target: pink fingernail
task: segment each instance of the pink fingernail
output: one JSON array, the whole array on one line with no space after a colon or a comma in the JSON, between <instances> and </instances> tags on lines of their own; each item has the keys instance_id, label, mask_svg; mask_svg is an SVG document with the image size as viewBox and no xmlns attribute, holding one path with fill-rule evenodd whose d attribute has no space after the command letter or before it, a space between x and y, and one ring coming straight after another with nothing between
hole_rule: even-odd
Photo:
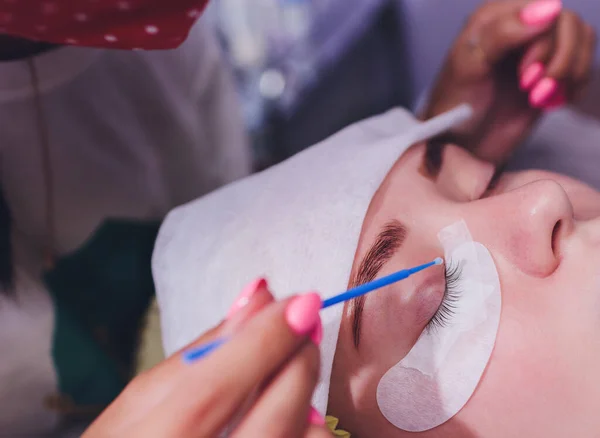
<instances>
[{"instance_id":1,"label":"pink fingernail","mask_svg":"<svg viewBox=\"0 0 600 438\"><path fill-rule=\"evenodd\" d=\"M310 337L313 343L318 346L321 342L323 337L323 330L321 321L319 316L316 325L313 330Z\"/></svg>"},{"instance_id":2,"label":"pink fingernail","mask_svg":"<svg viewBox=\"0 0 600 438\"><path fill-rule=\"evenodd\" d=\"M325 420L321 414L313 407L311 407L308 418L309 423L313 425L321 426L325 425Z\"/></svg>"},{"instance_id":3,"label":"pink fingernail","mask_svg":"<svg viewBox=\"0 0 600 438\"><path fill-rule=\"evenodd\" d=\"M238 297L235 301L230 309L225 319L229 319L241 309L247 305L254 295L259 289L267 287L267 283L265 279L259 278L246 286Z\"/></svg>"},{"instance_id":4,"label":"pink fingernail","mask_svg":"<svg viewBox=\"0 0 600 438\"><path fill-rule=\"evenodd\" d=\"M536 108L539 108L545 104L546 102L556 90L558 86L558 82L554 79L550 78L545 78L540 80L536 86L532 90L529 95L529 101L531 105Z\"/></svg>"},{"instance_id":5,"label":"pink fingernail","mask_svg":"<svg viewBox=\"0 0 600 438\"><path fill-rule=\"evenodd\" d=\"M538 1L531 3L521 10L520 17L523 23L530 26L540 26L545 25L553 21L560 15L562 8L562 2L559 0L538 0Z\"/></svg>"},{"instance_id":6,"label":"pink fingernail","mask_svg":"<svg viewBox=\"0 0 600 438\"><path fill-rule=\"evenodd\" d=\"M543 77L544 73L544 66L541 62L537 62L532 64L526 68L521 77L520 84L520 88L525 91L528 91L532 87Z\"/></svg>"},{"instance_id":7,"label":"pink fingernail","mask_svg":"<svg viewBox=\"0 0 600 438\"><path fill-rule=\"evenodd\" d=\"M564 92L559 89L541 108L546 111L550 111L558 109L565 105L567 101L566 97Z\"/></svg>"},{"instance_id":8,"label":"pink fingernail","mask_svg":"<svg viewBox=\"0 0 600 438\"><path fill-rule=\"evenodd\" d=\"M307 334L315 328L319 318L319 313L322 303L320 296L315 293L309 293L297 297L292 300L287 307L285 314L286 319L289 326L296 334L301 335Z\"/></svg>"}]
</instances>

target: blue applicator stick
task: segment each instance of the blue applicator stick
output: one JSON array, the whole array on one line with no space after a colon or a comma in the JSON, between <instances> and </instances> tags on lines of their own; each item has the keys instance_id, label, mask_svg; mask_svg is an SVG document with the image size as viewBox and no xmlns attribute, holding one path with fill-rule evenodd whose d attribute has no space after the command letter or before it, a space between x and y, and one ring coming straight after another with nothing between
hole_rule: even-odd
<instances>
[{"instance_id":1,"label":"blue applicator stick","mask_svg":"<svg viewBox=\"0 0 600 438\"><path fill-rule=\"evenodd\" d=\"M399 271L385 277L380 278L353 288L345 292L330 298L323 301L322 310L336 304L364 295L370 292L392 284L407 278L413 274L435 265L441 265L444 261L440 258L436 258L434 261L412 268Z\"/></svg>"},{"instance_id":2,"label":"blue applicator stick","mask_svg":"<svg viewBox=\"0 0 600 438\"><path fill-rule=\"evenodd\" d=\"M435 265L440 265L444 262L442 258L436 258L434 261L408 269L399 271L385 277L380 278L348 290L342 293L323 301L321 309L325 309L331 306L350 300L394 283L403 280L416 273ZM190 349L184 353L183 360L187 363L192 363L204 357L225 343L229 339L225 338L219 338L210 342L194 348Z\"/></svg>"}]
</instances>

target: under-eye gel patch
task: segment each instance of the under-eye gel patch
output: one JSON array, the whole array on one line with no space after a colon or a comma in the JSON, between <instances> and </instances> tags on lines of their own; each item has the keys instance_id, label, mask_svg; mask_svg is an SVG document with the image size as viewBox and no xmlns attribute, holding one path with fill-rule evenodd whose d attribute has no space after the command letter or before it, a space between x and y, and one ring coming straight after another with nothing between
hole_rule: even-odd
<instances>
[{"instance_id":1,"label":"under-eye gel patch","mask_svg":"<svg viewBox=\"0 0 600 438\"><path fill-rule=\"evenodd\" d=\"M499 279L493 259L485 246L473 240L465 222L461 220L441 230L438 235L444 251L447 266L457 267L459 273L456 288L458 296L452 303L452 316L443 325L423 332L409 353L397 364L388 370L379 383L377 390L377 401L380 410L387 420L400 429L412 432L426 431L446 422L463 408L474 392L490 359L498 331L501 308L501 295Z\"/></svg>"}]
</instances>

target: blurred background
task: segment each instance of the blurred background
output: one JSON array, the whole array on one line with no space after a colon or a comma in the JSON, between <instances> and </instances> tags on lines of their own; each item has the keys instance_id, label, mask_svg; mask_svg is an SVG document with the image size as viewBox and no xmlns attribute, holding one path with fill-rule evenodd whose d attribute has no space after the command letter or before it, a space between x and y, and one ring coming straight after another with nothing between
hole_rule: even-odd
<instances>
[{"instance_id":1,"label":"blurred background","mask_svg":"<svg viewBox=\"0 0 600 438\"><path fill-rule=\"evenodd\" d=\"M243 0L217 0L209 7L208 16L214 25L236 75L247 125L253 140L257 169L263 168L323 139L346 125L394 106L407 104L412 100L407 72L404 68L403 38L396 3L382 0Z\"/></svg>"},{"instance_id":2,"label":"blurred background","mask_svg":"<svg viewBox=\"0 0 600 438\"><path fill-rule=\"evenodd\" d=\"M348 124L399 105L413 109L432 82L454 37L467 17L482 1L478 0L237 0L214 0L209 8L208 17L214 26L235 72L239 91L242 98L246 122L253 140L256 170L267 167L325 138ZM600 21L600 13L594 3L587 0L564 1L566 7L574 9L596 26Z\"/></svg>"}]
</instances>

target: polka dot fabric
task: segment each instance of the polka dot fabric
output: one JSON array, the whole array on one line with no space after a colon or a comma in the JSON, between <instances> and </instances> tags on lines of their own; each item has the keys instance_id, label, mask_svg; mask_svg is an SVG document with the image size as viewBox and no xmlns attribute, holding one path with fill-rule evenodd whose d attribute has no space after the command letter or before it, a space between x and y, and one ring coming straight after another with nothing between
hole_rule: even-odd
<instances>
[{"instance_id":1,"label":"polka dot fabric","mask_svg":"<svg viewBox=\"0 0 600 438\"><path fill-rule=\"evenodd\" d=\"M0 33L55 44L118 49L169 49L177 47L186 39L191 27L202 13L208 0L46 0L42 1L22 0L0 0Z\"/></svg>"}]
</instances>

